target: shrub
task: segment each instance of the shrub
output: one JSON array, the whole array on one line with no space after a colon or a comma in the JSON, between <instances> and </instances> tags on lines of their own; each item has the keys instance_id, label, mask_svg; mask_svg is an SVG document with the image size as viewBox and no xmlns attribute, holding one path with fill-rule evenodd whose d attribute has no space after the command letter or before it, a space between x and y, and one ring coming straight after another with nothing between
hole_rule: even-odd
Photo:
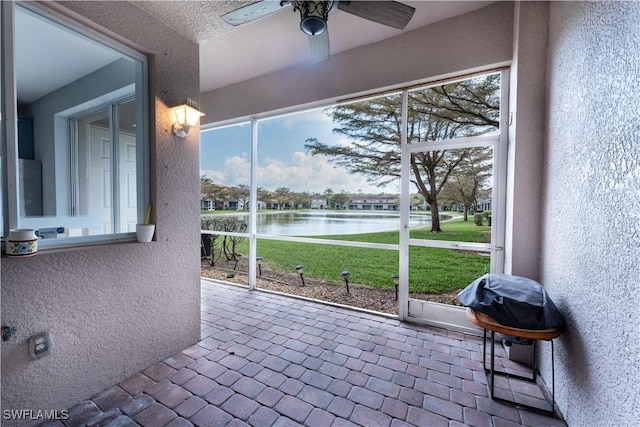
<instances>
[{"instance_id":1,"label":"shrub","mask_svg":"<svg viewBox=\"0 0 640 427\"><path fill-rule=\"evenodd\" d=\"M474 221L475 225L480 226L482 225L483 221L483 214L481 213L475 213L474 216Z\"/></svg>"},{"instance_id":2,"label":"shrub","mask_svg":"<svg viewBox=\"0 0 640 427\"><path fill-rule=\"evenodd\" d=\"M237 236L228 236L210 235L210 244L204 243L206 252L208 248L211 258L211 265L214 265L216 260L220 258L223 254L227 260L237 260L239 255L236 251L238 245L242 243L245 238ZM246 232L247 227L247 223L243 220L237 218L227 217L223 218L201 217L201 229L206 230L242 233Z\"/></svg>"}]
</instances>

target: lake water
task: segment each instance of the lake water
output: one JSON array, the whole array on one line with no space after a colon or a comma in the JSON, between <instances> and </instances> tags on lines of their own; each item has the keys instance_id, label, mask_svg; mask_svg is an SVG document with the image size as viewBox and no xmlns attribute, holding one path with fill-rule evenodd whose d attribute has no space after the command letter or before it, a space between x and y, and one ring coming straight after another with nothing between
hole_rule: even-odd
<instances>
[{"instance_id":1,"label":"lake water","mask_svg":"<svg viewBox=\"0 0 640 427\"><path fill-rule=\"evenodd\" d=\"M296 236L311 236L366 233L399 230L399 212L373 212L351 211L329 211L319 210L317 211L299 211L268 213L258 213L257 220L257 233L262 234ZM410 215L410 228L425 227L430 224L430 213ZM249 214L238 214L248 222Z\"/></svg>"}]
</instances>

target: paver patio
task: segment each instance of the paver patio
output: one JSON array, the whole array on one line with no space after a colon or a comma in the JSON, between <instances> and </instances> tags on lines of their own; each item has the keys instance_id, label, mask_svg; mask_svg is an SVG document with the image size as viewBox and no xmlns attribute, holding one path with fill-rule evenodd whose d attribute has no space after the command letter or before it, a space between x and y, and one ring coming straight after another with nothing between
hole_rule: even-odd
<instances>
[{"instance_id":1,"label":"paver patio","mask_svg":"<svg viewBox=\"0 0 640 427\"><path fill-rule=\"evenodd\" d=\"M202 338L200 342L129 378L70 409L69 420L45 424L49 426L192 426L333 426L497 426L566 426L563 421L492 401L489 397L482 361L482 338L442 329L404 323L392 318L259 291L251 292L244 288L202 280ZM542 393L537 386L496 377L497 395L536 405L544 405ZM517 370L519 366L501 357L499 366Z\"/></svg>"}]
</instances>

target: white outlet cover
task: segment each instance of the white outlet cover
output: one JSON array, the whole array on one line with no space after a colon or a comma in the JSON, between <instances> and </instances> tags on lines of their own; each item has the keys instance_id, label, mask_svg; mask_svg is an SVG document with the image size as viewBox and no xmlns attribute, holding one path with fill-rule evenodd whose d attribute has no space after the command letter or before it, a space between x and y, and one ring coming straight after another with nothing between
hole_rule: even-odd
<instances>
[{"instance_id":1,"label":"white outlet cover","mask_svg":"<svg viewBox=\"0 0 640 427\"><path fill-rule=\"evenodd\" d=\"M47 332L43 332L38 334L31 336L29 340L29 349L30 355L32 359L38 359L47 355L51 353L51 335Z\"/></svg>"}]
</instances>

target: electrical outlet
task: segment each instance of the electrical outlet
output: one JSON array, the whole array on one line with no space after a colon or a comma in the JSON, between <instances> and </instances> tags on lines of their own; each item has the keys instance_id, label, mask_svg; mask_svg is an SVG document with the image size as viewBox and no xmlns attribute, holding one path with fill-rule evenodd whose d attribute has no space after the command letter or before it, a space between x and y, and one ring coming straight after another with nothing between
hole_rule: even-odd
<instances>
[{"instance_id":1,"label":"electrical outlet","mask_svg":"<svg viewBox=\"0 0 640 427\"><path fill-rule=\"evenodd\" d=\"M47 332L43 332L38 334L31 336L29 340L29 347L30 355L32 359L38 359L47 355L51 352L51 345L52 343L50 334Z\"/></svg>"}]
</instances>

